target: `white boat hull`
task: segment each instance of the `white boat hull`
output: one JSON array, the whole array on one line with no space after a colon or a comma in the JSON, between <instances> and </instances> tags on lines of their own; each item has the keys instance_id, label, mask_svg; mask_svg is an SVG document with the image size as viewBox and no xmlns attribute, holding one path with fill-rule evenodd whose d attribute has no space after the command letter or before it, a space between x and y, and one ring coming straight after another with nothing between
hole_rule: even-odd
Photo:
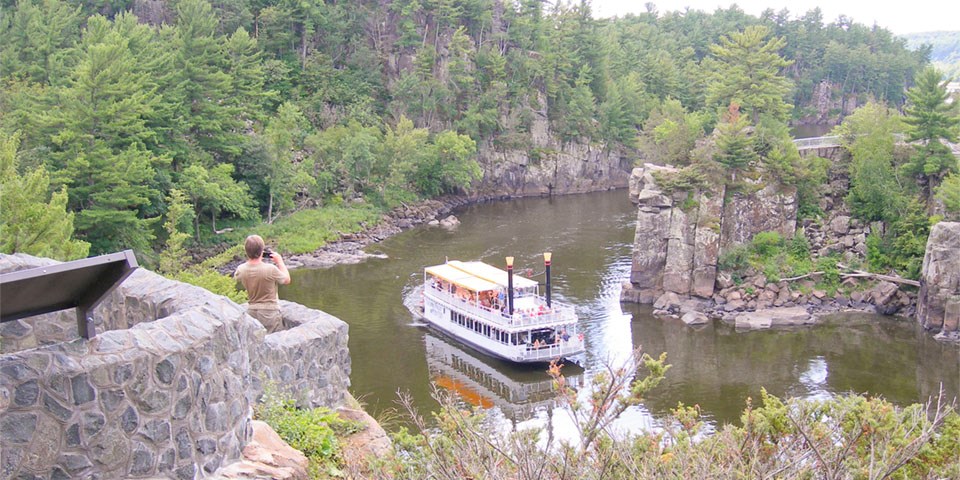
<instances>
[{"instance_id":1,"label":"white boat hull","mask_svg":"<svg viewBox=\"0 0 960 480\"><path fill-rule=\"evenodd\" d=\"M558 338L547 344L535 346L526 341L517 341L522 337L529 341L531 331L541 329L554 329L558 332L565 327L573 332L576 328L575 317L568 323L548 322L539 325L526 320L513 321L507 318L499 318L500 324L490 321L490 316L496 316L496 312L483 312L479 313L468 305L458 305L459 301L443 294L428 289L424 293L423 318L431 326L444 334L488 355L517 363L544 363L577 355L584 352L583 336L574 334L564 338ZM470 328L453 320L455 313L469 320L487 320L483 323L476 321L477 328ZM497 336L511 338L505 342L500 340Z\"/></svg>"}]
</instances>

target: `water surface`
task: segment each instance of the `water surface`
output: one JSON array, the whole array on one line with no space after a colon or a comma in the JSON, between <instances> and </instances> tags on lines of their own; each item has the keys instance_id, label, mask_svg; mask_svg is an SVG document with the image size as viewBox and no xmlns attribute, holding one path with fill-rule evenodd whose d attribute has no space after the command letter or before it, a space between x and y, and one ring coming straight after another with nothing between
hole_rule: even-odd
<instances>
[{"instance_id":1,"label":"water surface","mask_svg":"<svg viewBox=\"0 0 960 480\"><path fill-rule=\"evenodd\" d=\"M318 270L294 269L292 285L282 288L280 297L331 313L349 323L352 391L374 415L396 407L397 391L409 392L421 410L436 408L431 396L431 380L463 393L467 401L493 407L497 413L514 422L546 421L553 417L552 403L542 390L547 376L540 368L522 367L493 359L418 325L403 301L422 280L422 268L452 259L480 260L502 267L505 255L515 256L519 273L527 269L543 283L542 251L553 251L554 298L576 305L588 341L583 370L573 366L566 370L572 380L586 387L591 374L606 362L627 359L635 345L654 355L666 350L672 369L643 407L631 410L623 418L629 427L653 425L679 403L699 405L710 422L738 422L746 397L758 398L761 386L776 395L821 398L849 391L879 395L900 404L924 401L939 390L940 383L951 398L960 393L960 348L937 343L908 320L858 314L839 315L820 326L793 329L739 332L720 322L692 329L678 320L664 320L651 316L649 307L619 304L620 284L628 277L636 213L624 190L562 197L523 199L477 205L455 212L463 223L453 230L423 226L400 234L367 249L386 254L388 258Z\"/></svg>"}]
</instances>

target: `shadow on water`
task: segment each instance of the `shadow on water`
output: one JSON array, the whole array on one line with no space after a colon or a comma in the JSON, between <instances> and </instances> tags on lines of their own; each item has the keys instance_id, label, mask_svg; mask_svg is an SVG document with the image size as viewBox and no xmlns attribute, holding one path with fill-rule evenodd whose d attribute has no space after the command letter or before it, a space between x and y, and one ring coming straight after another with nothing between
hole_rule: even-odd
<instances>
[{"instance_id":1,"label":"shadow on water","mask_svg":"<svg viewBox=\"0 0 960 480\"><path fill-rule=\"evenodd\" d=\"M450 259L479 260L502 266L505 255L515 256L518 271L528 270L543 284L543 251L553 251L553 294L556 299L576 305L588 347L578 381L583 383L608 360L626 360L636 344L654 355L666 350L672 370L644 407L627 413L623 420L633 428L646 428L680 402L700 405L708 418L720 422L737 422L747 396L757 397L762 385L775 395L818 397L849 391L881 395L899 404L919 401L936 392L940 381L952 397L960 390L960 348L938 344L908 321L897 321L871 315L846 315L809 329L738 332L719 322L695 330L679 322L653 318L648 307L619 304L620 285L629 275L636 211L621 191L559 197L526 199L475 205L456 212L462 223L455 230L420 226L369 248L386 254L388 258L318 270L293 270L293 283L280 291L282 298L327 311L350 324L351 390L375 416L396 407L397 391L408 392L422 412L435 408L430 385L440 372L457 381L450 384L472 388L515 423L546 418L539 397L532 395L548 377L544 370L523 369L489 358L419 325L403 302L422 281L422 268ZM506 394L512 384L518 391Z\"/></svg>"}]
</instances>

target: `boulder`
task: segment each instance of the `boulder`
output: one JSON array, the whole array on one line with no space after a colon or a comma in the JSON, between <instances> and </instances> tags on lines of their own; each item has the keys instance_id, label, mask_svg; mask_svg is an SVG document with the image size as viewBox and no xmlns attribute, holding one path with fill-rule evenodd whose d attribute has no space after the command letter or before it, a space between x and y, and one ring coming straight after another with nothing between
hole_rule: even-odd
<instances>
[{"instance_id":1,"label":"boulder","mask_svg":"<svg viewBox=\"0 0 960 480\"><path fill-rule=\"evenodd\" d=\"M815 323L815 318L811 315L802 307L781 307L779 308L771 308L742 313L736 316L735 321L736 328L753 329L786 326L807 325Z\"/></svg>"},{"instance_id":2,"label":"boulder","mask_svg":"<svg viewBox=\"0 0 960 480\"><path fill-rule=\"evenodd\" d=\"M746 303L741 300L732 300L723 305L723 310L727 312L732 312L741 310L745 307Z\"/></svg>"},{"instance_id":3,"label":"boulder","mask_svg":"<svg viewBox=\"0 0 960 480\"><path fill-rule=\"evenodd\" d=\"M898 285L891 282L881 281L870 291L869 297L874 305L881 306L887 305L894 297L899 289Z\"/></svg>"},{"instance_id":4,"label":"boulder","mask_svg":"<svg viewBox=\"0 0 960 480\"><path fill-rule=\"evenodd\" d=\"M373 460L383 458L393 453L392 444L389 437L385 431L375 419L362 410L341 407L337 412L341 419L358 423L363 426L360 430L352 434L343 440L343 458L349 474L347 478L372 478L381 477L368 470Z\"/></svg>"},{"instance_id":5,"label":"boulder","mask_svg":"<svg viewBox=\"0 0 960 480\"><path fill-rule=\"evenodd\" d=\"M253 428L253 439L243 450L244 459L222 468L209 478L221 480L236 479L257 479L268 478L282 480L305 480L309 478L307 472L308 461L304 454L293 448L279 437L277 433L265 422L253 420L251 424Z\"/></svg>"},{"instance_id":6,"label":"boulder","mask_svg":"<svg viewBox=\"0 0 960 480\"><path fill-rule=\"evenodd\" d=\"M830 227L833 232L839 235L845 235L849 232L850 226L850 216L838 215L830 222Z\"/></svg>"},{"instance_id":7,"label":"boulder","mask_svg":"<svg viewBox=\"0 0 960 480\"><path fill-rule=\"evenodd\" d=\"M670 310L679 309L681 302L679 296L673 292L667 292L662 295L654 302L653 307L659 310Z\"/></svg>"},{"instance_id":8,"label":"boulder","mask_svg":"<svg viewBox=\"0 0 960 480\"><path fill-rule=\"evenodd\" d=\"M685 324L690 325L696 325L705 324L709 322L709 318L704 314L700 312L692 311L684 314L681 319Z\"/></svg>"},{"instance_id":9,"label":"boulder","mask_svg":"<svg viewBox=\"0 0 960 480\"><path fill-rule=\"evenodd\" d=\"M453 215L449 215L440 221L440 226L450 228L454 227L459 225L460 223L459 219Z\"/></svg>"}]
</instances>

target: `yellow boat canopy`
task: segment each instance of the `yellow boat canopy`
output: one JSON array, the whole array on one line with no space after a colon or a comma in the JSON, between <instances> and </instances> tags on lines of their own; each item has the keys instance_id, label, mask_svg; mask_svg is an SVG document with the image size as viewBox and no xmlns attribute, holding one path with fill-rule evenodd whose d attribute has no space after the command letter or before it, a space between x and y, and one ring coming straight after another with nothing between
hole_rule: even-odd
<instances>
[{"instance_id":1,"label":"yellow boat canopy","mask_svg":"<svg viewBox=\"0 0 960 480\"><path fill-rule=\"evenodd\" d=\"M499 285L493 282L480 278L462 270L455 268L449 264L443 264L425 268L427 274L474 292L493 291L501 289Z\"/></svg>"},{"instance_id":2,"label":"yellow boat canopy","mask_svg":"<svg viewBox=\"0 0 960 480\"><path fill-rule=\"evenodd\" d=\"M465 262L453 260L446 264L457 269L483 279L497 284L504 288L507 288L507 272L498 268L482 262L477 261ZM513 279L513 285L515 289L535 288L538 284L536 281L514 274Z\"/></svg>"}]
</instances>

